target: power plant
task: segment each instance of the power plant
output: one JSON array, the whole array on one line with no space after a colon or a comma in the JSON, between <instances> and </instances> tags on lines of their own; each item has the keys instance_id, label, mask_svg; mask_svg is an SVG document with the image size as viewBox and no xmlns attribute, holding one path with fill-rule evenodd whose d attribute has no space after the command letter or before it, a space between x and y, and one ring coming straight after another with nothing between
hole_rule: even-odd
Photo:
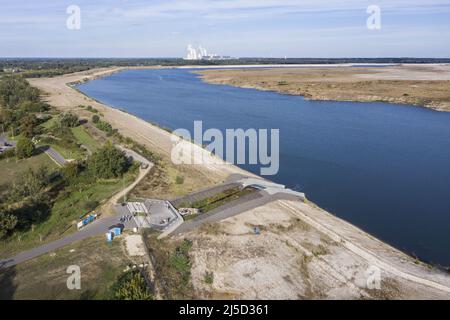
<instances>
[{"instance_id":1,"label":"power plant","mask_svg":"<svg viewBox=\"0 0 450 320\"><path fill-rule=\"evenodd\" d=\"M223 60L238 59L233 57L227 56L223 56L213 53L208 53L208 52L204 47L200 46L199 45L198 49L194 48L190 43L187 48L187 56L183 59L186 60Z\"/></svg>"}]
</instances>

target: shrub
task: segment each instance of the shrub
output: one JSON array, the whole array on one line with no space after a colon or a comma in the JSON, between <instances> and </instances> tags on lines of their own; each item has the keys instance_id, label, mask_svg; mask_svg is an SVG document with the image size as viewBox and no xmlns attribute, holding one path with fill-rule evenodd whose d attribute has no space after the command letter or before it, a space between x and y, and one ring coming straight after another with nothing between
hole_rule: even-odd
<instances>
[{"instance_id":1,"label":"shrub","mask_svg":"<svg viewBox=\"0 0 450 320\"><path fill-rule=\"evenodd\" d=\"M99 202L94 200L88 200L83 203L83 208L87 211L92 211L98 207L99 206Z\"/></svg>"},{"instance_id":2,"label":"shrub","mask_svg":"<svg viewBox=\"0 0 450 320\"><path fill-rule=\"evenodd\" d=\"M15 148L11 148L6 150L0 154L0 159L5 159L14 157L16 153L14 149Z\"/></svg>"},{"instance_id":3,"label":"shrub","mask_svg":"<svg viewBox=\"0 0 450 320\"><path fill-rule=\"evenodd\" d=\"M60 115L59 120L62 127L66 127L68 128L72 127L75 127L79 125L79 121L78 116L72 113L64 113Z\"/></svg>"},{"instance_id":4,"label":"shrub","mask_svg":"<svg viewBox=\"0 0 450 320\"><path fill-rule=\"evenodd\" d=\"M107 133L111 134L113 130L112 126L107 122L103 121L100 120L96 125L97 128Z\"/></svg>"},{"instance_id":5,"label":"shrub","mask_svg":"<svg viewBox=\"0 0 450 320\"><path fill-rule=\"evenodd\" d=\"M91 112L96 113L98 113L98 110L89 105L86 109Z\"/></svg>"},{"instance_id":6,"label":"shrub","mask_svg":"<svg viewBox=\"0 0 450 320\"><path fill-rule=\"evenodd\" d=\"M96 124L100 121L100 117L97 115L93 115L92 118L92 122Z\"/></svg>"},{"instance_id":7,"label":"shrub","mask_svg":"<svg viewBox=\"0 0 450 320\"><path fill-rule=\"evenodd\" d=\"M182 176L177 176L176 179L176 184L183 184L184 182L184 177Z\"/></svg>"},{"instance_id":8,"label":"shrub","mask_svg":"<svg viewBox=\"0 0 450 320\"><path fill-rule=\"evenodd\" d=\"M121 277L113 289L114 293L114 299L121 300L153 300L153 297L148 289L144 278L139 271L133 271L129 272Z\"/></svg>"},{"instance_id":9,"label":"shrub","mask_svg":"<svg viewBox=\"0 0 450 320\"><path fill-rule=\"evenodd\" d=\"M204 276L204 282L207 284L213 284L214 280L214 276L213 272L209 272L207 271Z\"/></svg>"},{"instance_id":10,"label":"shrub","mask_svg":"<svg viewBox=\"0 0 450 320\"><path fill-rule=\"evenodd\" d=\"M16 155L18 159L28 158L32 156L34 152L34 145L30 139L25 138L21 138L18 142L16 146Z\"/></svg>"},{"instance_id":11,"label":"shrub","mask_svg":"<svg viewBox=\"0 0 450 320\"><path fill-rule=\"evenodd\" d=\"M0 239L4 237L11 231L14 229L17 223L17 217L16 217L12 215L1 212L0 213Z\"/></svg>"},{"instance_id":12,"label":"shrub","mask_svg":"<svg viewBox=\"0 0 450 320\"><path fill-rule=\"evenodd\" d=\"M170 263L173 268L178 272L182 280L185 286L189 281L191 273L191 263L189 255L189 252L192 246L192 242L185 239L176 249L172 255L170 259Z\"/></svg>"},{"instance_id":13,"label":"shrub","mask_svg":"<svg viewBox=\"0 0 450 320\"><path fill-rule=\"evenodd\" d=\"M66 182L70 184L71 183L77 178L81 170L80 169L79 165L76 163L69 163L61 169L61 173Z\"/></svg>"}]
</instances>

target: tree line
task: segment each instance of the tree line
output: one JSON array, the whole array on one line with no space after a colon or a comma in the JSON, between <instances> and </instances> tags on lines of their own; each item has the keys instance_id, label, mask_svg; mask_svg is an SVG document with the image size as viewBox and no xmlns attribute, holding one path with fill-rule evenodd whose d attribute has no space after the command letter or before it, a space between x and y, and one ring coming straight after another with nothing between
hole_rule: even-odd
<instances>
[{"instance_id":1,"label":"tree line","mask_svg":"<svg viewBox=\"0 0 450 320\"><path fill-rule=\"evenodd\" d=\"M4 193L0 195L0 238L4 238L16 231L24 231L46 219L50 213L53 203L58 197L73 193L90 185L96 184L98 179L110 179L120 177L130 169L132 164L123 152L115 148L112 144L108 143L83 161L69 164L60 170L52 171L44 167L36 170L29 170L20 176L14 184ZM19 136L15 150L4 152L1 157L14 156L20 159L30 157L35 154L35 142L38 140L45 143L45 139L57 139L58 143L68 146L79 148L70 129L79 125L79 118L73 113L61 113L55 119L53 126L44 130L40 125L51 117L46 112L50 107L41 101L39 90L30 86L27 81L19 77L8 77L0 80L0 119L1 129L8 135ZM94 209L96 204L92 203L85 206Z\"/></svg>"}]
</instances>

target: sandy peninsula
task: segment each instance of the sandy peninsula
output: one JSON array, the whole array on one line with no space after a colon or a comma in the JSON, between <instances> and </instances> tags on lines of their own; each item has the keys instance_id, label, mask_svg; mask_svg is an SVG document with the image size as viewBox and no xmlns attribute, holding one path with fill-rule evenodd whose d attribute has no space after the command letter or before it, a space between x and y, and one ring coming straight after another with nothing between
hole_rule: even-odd
<instances>
[{"instance_id":1,"label":"sandy peninsula","mask_svg":"<svg viewBox=\"0 0 450 320\"><path fill-rule=\"evenodd\" d=\"M290 299L309 298L340 299L382 298L395 299L408 298L433 299L437 298L450 299L450 277L448 273L435 269L412 258L309 202L291 201L277 201L246 212L242 214L178 237L189 237L194 240L192 277L197 296L205 298L259 298ZM170 133L139 118L91 99L74 89L70 84L93 79L123 70L124 67L94 70L51 78L29 79L30 83L44 92L46 101L61 111L71 111L89 119L91 115L78 105L90 105L99 110L105 119L122 134L144 144L151 150L168 159L172 148ZM205 165L188 166L184 169L204 180L204 186L220 182L232 174L250 174L232 165L212 163ZM270 75L281 71L260 70L244 71L240 70L222 71L203 71L209 82L215 76L214 82L229 83L236 81L235 75L248 73L252 75L243 79L253 79L254 73L265 72ZM216 278L213 286L206 286L202 280L207 270L213 270ZM368 277L374 271L380 270L380 288L372 287ZM251 231L255 224L265 231L258 239ZM361 74L351 76L361 78L367 71L376 74L378 70L361 69ZM282 72L292 73L297 77L299 72L307 74L303 69L299 71L287 69ZM340 76L349 71L339 70L335 76ZM316 69L315 78L321 72Z\"/></svg>"},{"instance_id":2,"label":"sandy peninsula","mask_svg":"<svg viewBox=\"0 0 450 320\"><path fill-rule=\"evenodd\" d=\"M312 100L326 100L370 102L379 101L392 103L409 104L426 107L442 111L450 111L450 64L393 65L380 67L365 64L363 65L318 65L314 66L310 65L279 68L268 67L263 69L246 68L225 70L207 70L197 71L207 83L224 84L241 87L273 91L285 94L300 95Z\"/></svg>"}]
</instances>

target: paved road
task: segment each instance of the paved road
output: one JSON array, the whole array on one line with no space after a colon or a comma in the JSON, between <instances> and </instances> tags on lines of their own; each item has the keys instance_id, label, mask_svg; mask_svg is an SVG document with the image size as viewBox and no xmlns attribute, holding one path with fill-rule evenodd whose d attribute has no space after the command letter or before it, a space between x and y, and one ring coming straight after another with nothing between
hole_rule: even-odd
<instances>
[{"instance_id":1,"label":"paved road","mask_svg":"<svg viewBox=\"0 0 450 320\"><path fill-rule=\"evenodd\" d=\"M256 208L277 200L302 200L301 197L291 194L283 193L269 194L266 192L261 190L249 194L228 203L205 214L201 215L194 219L185 222L171 234L176 234L185 233L197 228L203 224L208 223L217 222L242 213L249 210Z\"/></svg>"},{"instance_id":2,"label":"paved road","mask_svg":"<svg viewBox=\"0 0 450 320\"><path fill-rule=\"evenodd\" d=\"M7 268L26 261L34 258L75 242L83 240L90 237L105 234L111 226L122 224L126 229L136 227L133 218L130 222L124 223L120 223L120 216L116 215L116 216L102 218L96 221L77 232L62 239L57 240L35 248L25 252L20 253L13 257L5 260L0 260L0 270L3 268Z\"/></svg>"},{"instance_id":3,"label":"paved road","mask_svg":"<svg viewBox=\"0 0 450 320\"><path fill-rule=\"evenodd\" d=\"M43 151L58 165L62 167L66 165L67 163L66 159L59 153L57 151L50 147L43 147Z\"/></svg>"},{"instance_id":4,"label":"paved road","mask_svg":"<svg viewBox=\"0 0 450 320\"><path fill-rule=\"evenodd\" d=\"M16 142L14 141L9 141L5 135L0 135L0 147L6 148L6 149L11 147L6 147L6 144L10 146L14 147L16 146Z\"/></svg>"},{"instance_id":5,"label":"paved road","mask_svg":"<svg viewBox=\"0 0 450 320\"><path fill-rule=\"evenodd\" d=\"M173 235L190 231L205 223L217 222L255 208L277 200L284 200L305 201L305 194L288 189L283 185L274 183L268 180L256 178L248 177L237 174L229 178L224 184L203 190L190 196L197 200L197 198L206 198L233 186L240 186L244 187L251 186L259 190L258 191L247 195L226 204L207 213L185 222L173 231ZM182 199L175 200L181 203L184 200ZM189 199L189 197L183 199Z\"/></svg>"},{"instance_id":6,"label":"paved road","mask_svg":"<svg viewBox=\"0 0 450 320\"><path fill-rule=\"evenodd\" d=\"M44 245L19 254L9 259L0 260L0 269L10 267L25 261L29 260L67 245L94 236L104 234L108 231L111 226L119 224L123 224L125 229L131 229L137 226L134 219L126 223L120 223L120 215L115 215L110 217L101 218L77 232L62 239L57 240ZM140 169L140 172L137 178L133 183L110 198L101 211L106 212L111 209L113 213L112 206L115 204L126 194L132 190L146 175L150 171L154 164L139 155L140 160L134 159L137 161L149 164L148 168L144 169ZM138 155L134 152L134 156Z\"/></svg>"},{"instance_id":7,"label":"paved road","mask_svg":"<svg viewBox=\"0 0 450 320\"><path fill-rule=\"evenodd\" d=\"M133 158L133 160L139 162L139 163L153 166L153 163L147 159L136 152L132 150L119 145L116 147L124 152L125 152L126 156L129 157Z\"/></svg>"}]
</instances>

